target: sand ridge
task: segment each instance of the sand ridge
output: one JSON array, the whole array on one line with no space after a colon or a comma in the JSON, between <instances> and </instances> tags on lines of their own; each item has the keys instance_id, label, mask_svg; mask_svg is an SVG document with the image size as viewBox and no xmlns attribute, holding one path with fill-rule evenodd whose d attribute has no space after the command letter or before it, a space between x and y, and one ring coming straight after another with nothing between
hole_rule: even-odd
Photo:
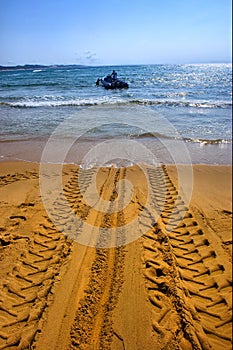
<instances>
[{"instance_id":1,"label":"sand ridge","mask_svg":"<svg viewBox=\"0 0 233 350\"><path fill-rule=\"evenodd\" d=\"M168 167L145 167L144 171L149 179L150 200L146 202L146 185L140 167L98 169L97 185L100 195L108 203L107 210L97 211L86 205L79 187L87 190L91 186L95 169L85 170L81 178L78 177L78 167L70 166L64 170L64 192L70 206L79 219L77 234L83 234L84 222L92 223L95 227L108 228L121 227L115 238L116 242L124 242L128 234L126 225L134 216L139 218L133 229L143 236L124 246L108 248L98 248L98 240L103 241L109 239L102 234L95 238L97 248L84 246L63 235L49 218L40 199L38 166L18 163L13 165L6 165L0 176L1 211L0 228L2 270L1 274L0 307L0 349L124 349L231 349L232 285L230 257L229 251L224 248L229 240L214 231L208 220L204 220L200 214L201 203L197 209L197 197L188 208L177 190L176 179ZM54 208L60 224L72 226L62 198L58 195ZM127 184L122 179L133 181L135 189L126 210L117 210L127 199ZM229 229L230 223L225 219L225 228ZM120 194L121 204L115 201Z\"/></svg>"}]
</instances>

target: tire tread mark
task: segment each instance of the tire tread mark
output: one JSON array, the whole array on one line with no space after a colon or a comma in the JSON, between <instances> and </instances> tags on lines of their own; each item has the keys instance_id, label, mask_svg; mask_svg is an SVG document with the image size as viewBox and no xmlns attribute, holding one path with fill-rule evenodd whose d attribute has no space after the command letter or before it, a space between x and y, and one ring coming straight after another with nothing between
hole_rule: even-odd
<instances>
[{"instance_id":1,"label":"tire tread mark","mask_svg":"<svg viewBox=\"0 0 233 350\"><path fill-rule=\"evenodd\" d=\"M0 325L3 330L0 334L0 349L26 349L31 348L38 330L42 316L48 306L52 290L56 281L58 281L61 267L68 259L71 249L71 241L59 232L46 216L44 222L39 224L37 231L32 232L27 242L27 250L20 255L14 267L3 283L3 287L0 293L0 312L1 318ZM21 175L21 174L15 176L12 181L8 181L7 177L0 178L0 186L12 182L24 179L38 178L36 173L30 173Z\"/></svg>"},{"instance_id":2,"label":"tire tread mark","mask_svg":"<svg viewBox=\"0 0 233 350\"><path fill-rule=\"evenodd\" d=\"M96 241L97 246L95 254L95 258L92 265L89 283L83 299L76 313L74 324L72 326L70 334L71 339L69 349L83 349L90 344L94 344L95 349L109 349L114 332L111 319L111 313L116 304L118 295L121 287L122 273L122 267L124 259L124 248L120 247L107 249L105 248L99 249ZM116 183L120 178L125 177L125 170L122 175L120 169L109 169L107 178L100 191L100 195L105 194L105 200L109 200L109 213L114 204ZM100 222L97 216L96 220L100 223L100 227L112 227L114 220L119 222L118 214L112 215L108 215L108 209L106 214L98 214L102 217ZM103 232L99 238L99 243L106 239ZM80 205L81 209L80 201L76 206ZM109 197L106 198L107 192ZM87 219L88 213L85 214Z\"/></svg>"},{"instance_id":3,"label":"tire tread mark","mask_svg":"<svg viewBox=\"0 0 233 350\"><path fill-rule=\"evenodd\" d=\"M146 250L146 260L148 265L148 257L152 255L158 248L159 254L163 254L163 260L166 261L166 257L169 252L170 260L173 270L173 276L177 276L177 283L184 292L183 300L186 300L190 307L184 307L192 310L190 320L193 328L192 333L197 335L198 342L195 342L195 346L200 349L206 349L212 347L222 348L220 344L224 344L225 348L230 349L231 339L229 329L229 324L231 321L232 308L228 302L230 295L231 278L219 260L209 241L204 238L205 234L195 218L194 214L186 208L185 204L178 195L175 187L169 177L165 165L160 170L148 169L148 174L150 181L154 200L161 205L161 196L158 196L159 190L159 184L166 183L167 188L166 192L165 203L156 229L155 225L151 224L152 228L150 234L144 235L145 240L144 247ZM150 274L149 281L155 284L157 291L160 282L161 276L156 275L156 269ZM161 327L161 316L159 316L155 329L162 335L164 331ZM157 269L157 274L164 274L168 277L170 272L160 266ZM154 235L154 243L149 244L154 247L148 251L148 237L153 241L153 233ZM200 327L197 326L196 318L200 321ZM158 316L162 311L157 308ZM150 291L155 289L150 285ZM164 182L159 178L164 177ZM225 296L222 290L226 291ZM177 310L178 315L181 310ZM163 238L159 238L162 234ZM170 342L175 341L170 339Z\"/></svg>"},{"instance_id":4,"label":"tire tread mark","mask_svg":"<svg viewBox=\"0 0 233 350\"><path fill-rule=\"evenodd\" d=\"M13 183L18 181L32 179L38 179L39 177L38 173L36 172L28 172L24 173L18 173L3 175L0 176L0 187L4 187L5 186Z\"/></svg>"}]
</instances>

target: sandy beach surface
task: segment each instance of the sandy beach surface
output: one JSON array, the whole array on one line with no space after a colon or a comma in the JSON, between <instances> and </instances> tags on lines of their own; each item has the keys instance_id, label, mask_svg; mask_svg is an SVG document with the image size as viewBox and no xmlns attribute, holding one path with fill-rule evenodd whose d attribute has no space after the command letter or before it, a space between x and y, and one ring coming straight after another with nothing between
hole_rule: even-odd
<instances>
[{"instance_id":1,"label":"sandy beach surface","mask_svg":"<svg viewBox=\"0 0 233 350\"><path fill-rule=\"evenodd\" d=\"M0 166L0 255L1 259L0 306L0 349L70 350L74 349L123 350L166 350L231 349L232 333L232 290L231 251L232 245L231 166L193 165L193 189L191 201L187 204L183 195L179 193L176 166L135 166L124 168L104 168L84 170L79 177L79 168L73 165L65 165L62 170L63 196L51 187L49 196L43 201L40 193L41 177L38 164L25 162L2 162ZM85 195L93 185L96 181L99 204L94 207L86 202ZM79 237L85 240L88 226L93 228L93 237L88 237L88 245L81 244ZM47 178L55 182L57 175L52 166ZM54 211L52 218L48 214L46 202ZM107 235L112 229L114 233L109 241ZM117 198L121 198L116 207Z\"/></svg>"}]
</instances>

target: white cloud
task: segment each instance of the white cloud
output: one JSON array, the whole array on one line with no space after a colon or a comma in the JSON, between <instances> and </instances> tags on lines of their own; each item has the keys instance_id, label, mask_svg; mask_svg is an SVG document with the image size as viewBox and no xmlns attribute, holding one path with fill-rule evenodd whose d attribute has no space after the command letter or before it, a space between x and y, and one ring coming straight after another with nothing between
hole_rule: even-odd
<instances>
[{"instance_id":1,"label":"white cloud","mask_svg":"<svg viewBox=\"0 0 233 350\"><path fill-rule=\"evenodd\" d=\"M93 64L99 62L99 59L96 53L90 50L86 50L82 53L81 54L76 52L76 61L81 64Z\"/></svg>"},{"instance_id":2,"label":"white cloud","mask_svg":"<svg viewBox=\"0 0 233 350\"><path fill-rule=\"evenodd\" d=\"M90 63L94 63L94 62L98 61L98 58L96 53L89 50L88 50L84 52L84 56L86 60Z\"/></svg>"}]
</instances>

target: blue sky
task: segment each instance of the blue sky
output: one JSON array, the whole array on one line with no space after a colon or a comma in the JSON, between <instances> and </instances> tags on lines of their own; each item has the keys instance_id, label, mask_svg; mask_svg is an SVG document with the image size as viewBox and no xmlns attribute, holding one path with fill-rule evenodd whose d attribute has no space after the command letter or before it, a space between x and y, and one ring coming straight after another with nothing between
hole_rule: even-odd
<instances>
[{"instance_id":1,"label":"blue sky","mask_svg":"<svg viewBox=\"0 0 233 350\"><path fill-rule=\"evenodd\" d=\"M76 64L99 65L135 64L227 62L231 62L231 0L0 0L0 65L31 64Z\"/></svg>"}]
</instances>

